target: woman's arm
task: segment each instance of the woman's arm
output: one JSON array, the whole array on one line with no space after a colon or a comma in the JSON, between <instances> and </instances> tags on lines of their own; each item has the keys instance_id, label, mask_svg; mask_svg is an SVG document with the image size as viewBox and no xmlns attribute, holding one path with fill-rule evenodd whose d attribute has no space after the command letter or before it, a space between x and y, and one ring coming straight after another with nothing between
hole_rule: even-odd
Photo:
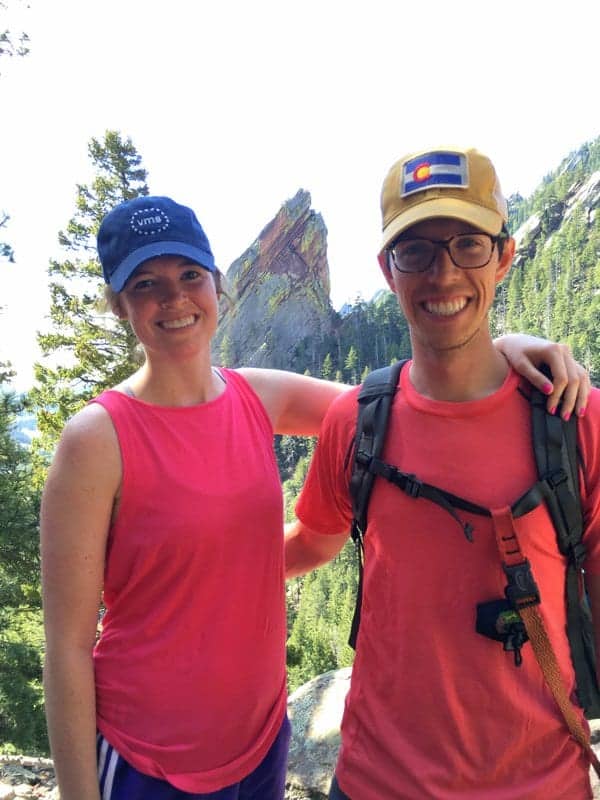
<instances>
[{"instance_id":1,"label":"woman's arm","mask_svg":"<svg viewBox=\"0 0 600 800\"><path fill-rule=\"evenodd\" d=\"M312 436L318 434L322 420L331 402L341 393L349 389L348 385L318 379L282 370L243 368L238 370L252 386L259 396L271 420L275 433Z\"/></svg>"},{"instance_id":2,"label":"woman's arm","mask_svg":"<svg viewBox=\"0 0 600 800\"><path fill-rule=\"evenodd\" d=\"M513 368L533 384L548 395L547 407L549 411L555 410L562 398L561 414L564 418L575 411L579 416L584 413L591 385L587 371L574 359L568 346L525 334L509 334L494 340L495 345L505 356ZM347 385L322 380L282 370L251 368L240 368L239 372L247 379L261 399L271 419L275 433L299 435L317 435L323 418L331 402L342 392L348 389ZM544 363L549 366L552 374L551 382L536 367Z\"/></svg>"},{"instance_id":3,"label":"woman's arm","mask_svg":"<svg viewBox=\"0 0 600 800\"><path fill-rule=\"evenodd\" d=\"M547 408L549 412L554 413L562 399L561 416L566 419L574 412L580 416L584 414L591 385L588 373L573 357L568 345L553 342L525 334L508 334L494 340L494 344L505 356L513 368L539 389L548 395ZM552 378L551 383L536 367L546 363L551 370Z\"/></svg>"},{"instance_id":4,"label":"woman's arm","mask_svg":"<svg viewBox=\"0 0 600 800\"><path fill-rule=\"evenodd\" d=\"M104 568L106 543L113 505L120 482L120 456L115 433L106 411L96 404L84 408L65 428L49 473L42 498L41 519L42 589L46 640L44 675L46 713L52 753L62 800L100 800L96 761L96 725L95 690L92 651L95 642Z\"/></svg>"}]
</instances>

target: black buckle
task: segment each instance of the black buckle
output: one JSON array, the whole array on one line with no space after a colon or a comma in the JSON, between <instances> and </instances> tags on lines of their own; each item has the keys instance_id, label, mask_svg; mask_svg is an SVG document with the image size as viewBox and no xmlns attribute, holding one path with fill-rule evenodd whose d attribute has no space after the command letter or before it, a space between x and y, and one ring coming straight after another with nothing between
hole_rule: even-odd
<instances>
[{"instance_id":1,"label":"black buckle","mask_svg":"<svg viewBox=\"0 0 600 800\"><path fill-rule=\"evenodd\" d=\"M404 476L406 481L404 489L405 493L414 498L418 498L421 492L422 482L418 480L414 474Z\"/></svg>"},{"instance_id":2,"label":"black buckle","mask_svg":"<svg viewBox=\"0 0 600 800\"><path fill-rule=\"evenodd\" d=\"M355 457L357 462L364 466L368 468L372 459L372 455L368 452L360 449L357 452Z\"/></svg>"},{"instance_id":3,"label":"black buckle","mask_svg":"<svg viewBox=\"0 0 600 800\"><path fill-rule=\"evenodd\" d=\"M574 564L577 568L581 568L586 557L586 548L583 542L579 541L574 545L571 544L568 549L568 559L569 563Z\"/></svg>"},{"instance_id":4,"label":"black buckle","mask_svg":"<svg viewBox=\"0 0 600 800\"><path fill-rule=\"evenodd\" d=\"M508 579L508 584L505 589L505 595L513 607L517 610L541 603L540 593L532 573L529 561L526 559L522 562L511 566L503 564L504 571Z\"/></svg>"},{"instance_id":5,"label":"black buckle","mask_svg":"<svg viewBox=\"0 0 600 800\"><path fill-rule=\"evenodd\" d=\"M565 470L561 466L548 474L546 479L551 488L554 490L563 483L568 480L568 476Z\"/></svg>"}]
</instances>

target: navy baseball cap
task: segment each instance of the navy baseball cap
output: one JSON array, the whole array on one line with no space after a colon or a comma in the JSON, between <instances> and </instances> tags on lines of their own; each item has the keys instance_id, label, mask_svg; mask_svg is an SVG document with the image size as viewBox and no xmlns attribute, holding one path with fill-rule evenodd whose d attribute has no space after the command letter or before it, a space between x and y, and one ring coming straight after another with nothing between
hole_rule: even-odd
<instances>
[{"instance_id":1,"label":"navy baseball cap","mask_svg":"<svg viewBox=\"0 0 600 800\"><path fill-rule=\"evenodd\" d=\"M216 268L209 241L194 213L191 209L163 196L140 196L117 205L104 218L97 233L97 248L105 280L115 292L120 292L136 268L146 260L163 255L185 256L212 273Z\"/></svg>"}]
</instances>

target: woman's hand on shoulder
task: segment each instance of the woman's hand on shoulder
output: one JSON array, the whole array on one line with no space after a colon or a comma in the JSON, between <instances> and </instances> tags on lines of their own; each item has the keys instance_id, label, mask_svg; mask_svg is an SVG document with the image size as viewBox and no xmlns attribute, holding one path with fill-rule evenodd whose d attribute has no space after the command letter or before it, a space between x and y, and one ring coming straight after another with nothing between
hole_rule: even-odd
<instances>
[{"instance_id":1,"label":"woman's hand on shoulder","mask_svg":"<svg viewBox=\"0 0 600 800\"><path fill-rule=\"evenodd\" d=\"M237 371L249 382L260 398L271 420L275 433L293 435L317 435L324 416L331 403L339 395L350 388L345 384L328 381L282 370L251 368L242 368Z\"/></svg>"},{"instance_id":2,"label":"woman's hand on shoulder","mask_svg":"<svg viewBox=\"0 0 600 800\"><path fill-rule=\"evenodd\" d=\"M513 368L541 391L548 395L547 408L550 413L554 413L561 402L561 416L567 420L574 411L579 417L584 414L591 387L589 375L586 369L575 360L568 345L554 342L525 334L508 334L493 341L496 346L505 356ZM544 364L550 368L552 379L550 380L537 368Z\"/></svg>"}]
</instances>

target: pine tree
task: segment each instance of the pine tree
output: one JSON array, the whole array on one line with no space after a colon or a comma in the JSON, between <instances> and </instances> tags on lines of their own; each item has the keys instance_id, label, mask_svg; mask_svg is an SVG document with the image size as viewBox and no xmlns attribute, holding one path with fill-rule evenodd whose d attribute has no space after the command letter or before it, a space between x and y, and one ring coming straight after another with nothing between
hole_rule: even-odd
<instances>
[{"instance_id":1,"label":"pine tree","mask_svg":"<svg viewBox=\"0 0 600 800\"><path fill-rule=\"evenodd\" d=\"M328 380L332 380L334 375L333 360L331 355L332 354L328 352L325 357L322 364L321 369L321 378Z\"/></svg>"},{"instance_id":2,"label":"pine tree","mask_svg":"<svg viewBox=\"0 0 600 800\"><path fill-rule=\"evenodd\" d=\"M92 397L108 387L117 384L139 366L137 342L129 326L103 310L101 302L103 283L101 269L96 257L95 236L101 220L110 209L121 201L148 194L146 171L141 165L141 159L130 139L124 139L117 131L107 131L103 140L91 139L88 150L96 176L89 185L78 185L75 214L64 231L59 233L59 242L70 255L63 261L51 261L49 265L52 331L38 334L38 341L43 355L52 357L53 366L37 364L35 373L38 384L30 393L30 404L37 412L40 436L36 443L36 452L42 463L51 454L66 421Z\"/></svg>"},{"instance_id":3,"label":"pine tree","mask_svg":"<svg viewBox=\"0 0 600 800\"><path fill-rule=\"evenodd\" d=\"M48 747L45 730L41 681L42 673L42 639L41 602L39 586L38 518L39 498L33 486L32 473L29 451L14 439L12 433L17 413L21 410L20 399L0 385L0 750L36 753L46 753Z\"/></svg>"},{"instance_id":4,"label":"pine tree","mask_svg":"<svg viewBox=\"0 0 600 800\"><path fill-rule=\"evenodd\" d=\"M344 365L348 379L351 383L356 384L358 383L358 372L359 366L357 349L352 345L351 345L347 354Z\"/></svg>"}]
</instances>

